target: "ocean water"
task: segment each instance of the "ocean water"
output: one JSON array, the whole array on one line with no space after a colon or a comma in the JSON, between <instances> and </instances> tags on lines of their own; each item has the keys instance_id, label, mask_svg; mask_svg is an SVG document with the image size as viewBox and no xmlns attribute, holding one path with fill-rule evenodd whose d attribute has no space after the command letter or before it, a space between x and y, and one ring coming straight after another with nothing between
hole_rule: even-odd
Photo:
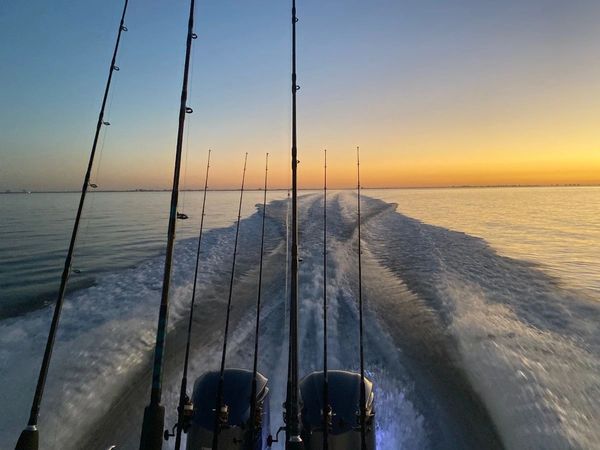
<instances>
[{"instance_id":1,"label":"ocean water","mask_svg":"<svg viewBox=\"0 0 600 450\"><path fill-rule=\"evenodd\" d=\"M418 220L485 239L495 250L506 256L529 261L540 266L543 271L557 278L563 283L580 289L589 290L591 295L600 298L600 201L600 187L547 187L543 188L488 188L391 190L367 191L368 195L399 204L398 211Z\"/></svg>"},{"instance_id":2,"label":"ocean water","mask_svg":"<svg viewBox=\"0 0 600 450\"><path fill-rule=\"evenodd\" d=\"M38 193L28 195L22 194L0 195L0 234L0 289L2 293L0 304L0 317L15 314L53 302L57 291L79 198L79 193ZM169 192L119 192L103 193L90 193L86 203L73 265L79 273L72 274L69 285L74 288L91 285L98 274L127 268L164 251L170 199ZM205 219L206 229L230 226L237 218L239 193L233 191L212 191L206 205L210 210ZM181 192L179 210L189 215L189 220L178 221L177 239L185 239L198 235L202 192ZM262 192L246 191L242 214L247 216L255 211L255 204L262 201ZM287 193L280 191L269 192L269 200L285 198Z\"/></svg>"},{"instance_id":3,"label":"ocean water","mask_svg":"<svg viewBox=\"0 0 600 450\"><path fill-rule=\"evenodd\" d=\"M367 369L376 386L378 449L497 448L600 449L600 260L600 188L510 188L479 189L366 190L363 200L363 284L366 306ZM40 418L43 449L137 448L142 410L147 400L149 371L160 293L169 193L94 193L88 202L72 276ZM74 194L0 195L0 405L0 448L12 448L27 417L77 200ZM218 366L238 196L235 192L209 192L207 201L206 232L199 275L199 307L195 321L191 375L195 376ZM356 196L350 191L332 192L329 201L328 291L330 300L329 356L331 368L357 368ZM273 428L279 424L287 371L286 318L286 247L288 204L286 192L272 192L267 210L263 321L260 369L271 381ZM306 192L300 200L300 312L301 374L319 369L322 358L322 199L319 193ZM185 192L181 207L191 218L180 223L176 251L163 401L167 408L167 424L174 424L186 314L190 296L201 193ZM229 365L248 368L252 357L253 307L256 297L261 192L246 193L235 287Z\"/></svg>"}]
</instances>

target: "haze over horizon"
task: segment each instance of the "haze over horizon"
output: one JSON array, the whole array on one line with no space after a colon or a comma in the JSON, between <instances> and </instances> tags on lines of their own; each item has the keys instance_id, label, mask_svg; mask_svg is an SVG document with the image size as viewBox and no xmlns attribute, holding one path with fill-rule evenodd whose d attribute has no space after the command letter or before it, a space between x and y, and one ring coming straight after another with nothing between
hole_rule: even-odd
<instances>
[{"instance_id":1,"label":"haze over horizon","mask_svg":"<svg viewBox=\"0 0 600 450\"><path fill-rule=\"evenodd\" d=\"M592 1L526 0L493 1L375 0L370 2L298 0L299 96L299 179L301 188L321 186L323 147L328 148L330 188L343 188L355 185L355 147L360 144L363 185L370 187L414 187L418 186L600 184L600 55L598 51L600 3ZM52 4L38 0L0 5L0 33L2 61L0 116L0 190L78 190L86 164L122 3L58 0ZM290 24L288 1L224 2L198 2L190 106L187 162L181 188L201 188L207 150L212 147L211 188L237 188L245 151L249 152L248 186L259 187L262 181L265 151L271 153L270 185L280 188L288 185ZM171 186L188 2L131 1L126 20L129 31L124 34L112 91L106 138L93 179L102 189L165 189Z\"/></svg>"}]
</instances>

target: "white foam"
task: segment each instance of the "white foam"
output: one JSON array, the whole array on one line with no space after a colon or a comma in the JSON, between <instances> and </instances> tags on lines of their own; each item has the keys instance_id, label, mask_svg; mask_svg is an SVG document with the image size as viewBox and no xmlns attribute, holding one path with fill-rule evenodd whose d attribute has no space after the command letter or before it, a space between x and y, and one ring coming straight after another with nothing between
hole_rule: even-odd
<instances>
[{"instance_id":1,"label":"white foam","mask_svg":"<svg viewBox=\"0 0 600 450\"><path fill-rule=\"evenodd\" d=\"M522 324L508 306L486 302L486 295L476 288L448 279L446 291L449 297L456 301L456 312L451 328L459 340L461 354L470 377L477 391L485 401L505 443L510 448L542 448L546 449L593 448L600 442L600 429L597 425L600 414L600 362L596 355L581 347L579 343L550 331L544 331Z\"/></svg>"},{"instance_id":2,"label":"white foam","mask_svg":"<svg viewBox=\"0 0 600 450\"><path fill-rule=\"evenodd\" d=\"M505 445L510 448L596 448L600 439L598 420L600 414L600 305L587 297L586 293L565 286L530 263L505 257L498 254L482 239L426 224L391 211L369 225L366 239L372 242L378 257L401 278L437 312L458 344L466 373L491 415Z\"/></svg>"}]
</instances>

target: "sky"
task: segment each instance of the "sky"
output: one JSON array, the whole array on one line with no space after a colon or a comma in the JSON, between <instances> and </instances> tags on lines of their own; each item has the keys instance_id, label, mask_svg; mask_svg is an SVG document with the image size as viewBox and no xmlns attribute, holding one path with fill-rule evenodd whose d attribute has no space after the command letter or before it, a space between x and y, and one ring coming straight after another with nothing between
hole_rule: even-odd
<instances>
[{"instance_id":1,"label":"sky","mask_svg":"<svg viewBox=\"0 0 600 450\"><path fill-rule=\"evenodd\" d=\"M596 0L298 0L298 80L299 180L301 188L322 187L324 147L328 150L328 175L330 188L353 187L356 182L355 148L361 146L362 184L366 187L405 187L475 185L600 183L600 3ZM122 7L122 1L62 0L0 1L0 190L79 190L87 162ZM208 148L212 148L211 188L235 188L240 184L244 153L249 152L247 186L261 186L266 152L270 152L270 187L289 186L290 110L290 2L279 0L197 0L195 33L189 102L195 113L188 115L181 187L192 189L202 187ZM123 35L107 116L111 125L104 130L92 179L102 189L169 189L172 178L189 2L182 0L130 0L126 21L129 31Z\"/></svg>"}]
</instances>

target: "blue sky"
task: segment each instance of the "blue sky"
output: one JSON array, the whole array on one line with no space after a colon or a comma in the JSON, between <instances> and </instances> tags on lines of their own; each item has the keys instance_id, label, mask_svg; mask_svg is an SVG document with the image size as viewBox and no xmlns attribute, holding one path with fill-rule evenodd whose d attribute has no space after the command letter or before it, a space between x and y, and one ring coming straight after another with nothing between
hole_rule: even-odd
<instances>
[{"instance_id":1,"label":"blue sky","mask_svg":"<svg viewBox=\"0 0 600 450\"><path fill-rule=\"evenodd\" d=\"M299 118L302 184L313 185L320 179L321 149L328 146L332 160L332 181L342 187L351 184L353 146L363 147L366 184L420 185L442 184L483 174L496 181L486 166L559 164L567 153L586 166L597 162L585 160L596 148L600 85L599 39L600 3L591 1L523 0L519 1L299 0ZM78 189L85 167L122 5L120 1L93 2L89 0L24 1L6 0L0 4L0 132L0 189ZM286 1L197 1L191 103L195 113L189 117L188 187L199 187L207 148L213 148L216 187L237 186L244 151L250 151L250 184L260 185L264 151L272 154L274 184L284 185L288 180L290 4ZM130 31L124 35L111 98L110 120L97 177L103 188L168 187L172 170L188 8L187 0L131 0L126 22ZM482 163L460 171L478 158Z\"/></svg>"}]
</instances>

